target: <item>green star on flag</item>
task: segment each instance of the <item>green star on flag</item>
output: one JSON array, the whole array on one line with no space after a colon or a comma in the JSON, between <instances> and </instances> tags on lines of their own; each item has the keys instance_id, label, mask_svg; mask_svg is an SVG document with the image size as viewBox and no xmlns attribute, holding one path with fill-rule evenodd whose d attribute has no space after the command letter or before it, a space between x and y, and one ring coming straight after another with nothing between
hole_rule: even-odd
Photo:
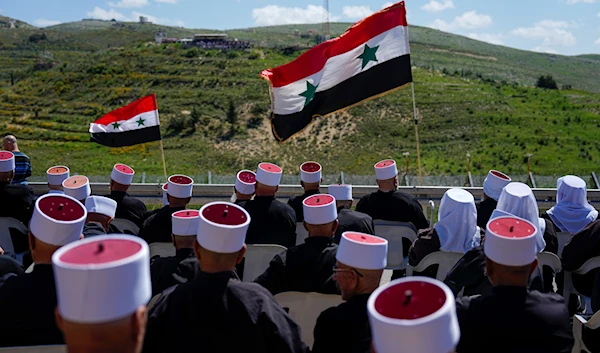
<instances>
[{"instance_id":1,"label":"green star on flag","mask_svg":"<svg viewBox=\"0 0 600 353\"><path fill-rule=\"evenodd\" d=\"M116 122L112 124L113 129L117 129L122 125L117 122Z\"/></svg>"},{"instance_id":2,"label":"green star on flag","mask_svg":"<svg viewBox=\"0 0 600 353\"><path fill-rule=\"evenodd\" d=\"M144 119L140 118L138 119L140 120L135 121L138 123L138 126L146 125L144 123Z\"/></svg>"},{"instance_id":3,"label":"green star on flag","mask_svg":"<svg viewBox=\"0 0 600 353\"><path fill-rule=\"evenodd\" d=\"M372 48L365 44L365 47L363 52L359 57L358 55L357 59L362 59L362 69L364 69L369 62L372 61L378 62L376 55L377 49L378 51L379 46L376 46Z\"/></svg>"},{"instance_id":4,"label":"green star on flag","mask_svg":"<svg viewBox=\"0 0 600 353\"><path fill-rule=\"evenodd\" d=\"M305 91L298 95L305 97L306 98L304 106L308 105L310 101L314 98L318 85L318 83L316 86L312 85L309 81L306 81L307 86L306 91Z\"/></svg>"}]
</instances>

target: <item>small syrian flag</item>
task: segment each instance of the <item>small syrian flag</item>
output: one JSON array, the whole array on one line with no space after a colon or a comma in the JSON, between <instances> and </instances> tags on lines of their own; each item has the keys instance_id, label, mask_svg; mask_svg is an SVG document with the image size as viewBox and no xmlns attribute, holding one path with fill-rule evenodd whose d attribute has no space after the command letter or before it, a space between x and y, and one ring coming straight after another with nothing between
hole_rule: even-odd
<instances>
[{"instance_id":1,"label":"small syrian flag","mask_svg":"<svg viewBox=\"0 0 600 353\"><path fill-rule=\"evenodd\" d=\"M135 101L126 106L110 112L90 124L91 141L110 147L119 147L130 146L143 143L161 140L159 117L156 95L152 94Z\"/></svg>"},{"instance_id":2,"label":"small syrian flag","mask_svg":"<svg viewBox=\"0 0 600 353\"><path fill-rule=\"evenodd\" d=\"M284 141L308 126L315 117L325 116L351 107L399 88L412 81L408 32L404 2L400 2L376 13L356 23L340 36L318 45L304 53L292 62L276 68L262 71L261 76L270 81L273 117L271 121L274 136L280 142Z\"/></svg>"}]
</instances>

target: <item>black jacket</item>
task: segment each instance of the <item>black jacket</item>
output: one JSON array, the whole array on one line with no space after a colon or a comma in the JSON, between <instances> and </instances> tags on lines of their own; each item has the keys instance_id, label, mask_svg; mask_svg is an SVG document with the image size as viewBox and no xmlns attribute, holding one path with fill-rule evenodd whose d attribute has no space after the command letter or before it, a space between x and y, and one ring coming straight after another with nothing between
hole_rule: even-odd
<instances>
[{"instance_id":1,"label":"black jacket","mask_svg":"<svg viewBox=\"0 0 600 353\"><path fill-rule=\"evenodd\" d=\"M151 270L152 290L153 296L176 284L185 283L195 278L199 269L198 262L195 256L193 248L184 248L176 251L176 255L172 257L164 257L154 256L151 260Z\"/></svg>"},{"instance_id":2,"label":"black jacket","mask_svg":"<svg viewBox=\"0 0 600 353\"><path fill-rule=\"evenodd\" d=\"M141 227L139 236L147 241L149 244L155 242L172 242L172 220L171 215L174 213L185 209L185 207L175 207L165 206L151 216L146 219Z\"/></svg>"},{"instance_id":3,"label":"black jacket","mask_svg":"<svg viewBox=\"0 0 600 353\"><path fill-rule=\"evenodd\" d=\"M83 234L85 238L101 235L106 235L107 233L103 226L98 223L92 222L86 222L83 229Z\"/></svg>"},{"instance_id":4,"label":"black jacket","mask_svg":"<svg viewBox=\"0 0 600 353\"><path fill-rule=\"evenodd\" d=\"M377 192L363 196L358 203L356 207L356 211L364 213L372 217L373 220L380 220L406 222L411 222L418 230L428 228L429 224L423 212L422 207L418 201L413 196L399 191L385 192L378 190Z\"/></svg>"},{"instance_id":5,"label":"black jacket","mask_svg":"<svg viewBox=\"0 0 600 353\"><path fill-rule=\"evenodd\" d=\"M27 185L19 184L10 184L0 183L0 203L0 217L12 217L22 222L27 227L31 218L35 202L35 198L31 189Z\"/></svg>"},{"instance_id":6,"label":"black jacket","mask_svg":"<svg viewBox=\"0 0 600 353\"><path fill-rule=\"evenodd\" d=\"M307 198L313 195L319 194L321 190L310 190L305 192L299 196L293 196L288 200L287 204L292 207L295 212L297 222L304 222L303 207L303 201Z\"/></svg>"},{"instance_id":7,"label":"black jacket","mask_svg":"<svg viewBox=\"0 0 600 353\"><path fill-rule=\"evenodd\" d=\"M337 243L336 245L330 237L313 236L306 239L304 244L293 247L282 253L275 256L271 262L267 270L254 281L267 289L274 295L283 292L293 291L306 292L317 292L325 294L341 294L333 278L333 268L336 262Z\"/></svg>"},{"instance_id":8,"label":"black jacket","mask_svg":"<svg viewBox=\"0 0 600 353\"><path fill-rule=\"evenodd\" d=\"M334 240L337 243L339 243L343 232L350 231L359 232L374 235L375 233L374 228L374 223L372 218L368 215L364 213L354 211L349 209L345 207L339 207L338 210L338 221L339 223L336 232Z\"/></svg>"},{"instance_id":9,"label":"black jacket","mask_svg":"<svg viewBox=\"0 0 600 353\"><path fill-rule=\"evenodd\" d=\"M139 227L142 227L147 211L147 207L143 202L136 198L131 197L127 193L118 191L112 191L109 197L117 202L117 207L115 215L115 218L127 219L134 223Z\"/></svg>"},{"instance_id":10,"label":"black jacket","mask_svg":"<svg viewBox=\"0 0 600 353\"><path fill-rule=\"evenodd\" d=\"M476 203L477 213L477 224L480 228L485 230L488 222L491 216L497 205L497 201L489 197L484 200Z\"/></svg>"},{"instance_id":11,"label":"black jacket","mask_svg":"<svg viewBox=\"0 0 600 353\"><path fill-rule=\"evenodd\" d=\"M277 244L289 248L296 245L296 216L294 210L288 205L277 200L272 196L256 196L253 200L247 201L244 207L249 214L251 218L250 224L247 232L246 239L246 244Z\"/></svg>"}]
</instances>

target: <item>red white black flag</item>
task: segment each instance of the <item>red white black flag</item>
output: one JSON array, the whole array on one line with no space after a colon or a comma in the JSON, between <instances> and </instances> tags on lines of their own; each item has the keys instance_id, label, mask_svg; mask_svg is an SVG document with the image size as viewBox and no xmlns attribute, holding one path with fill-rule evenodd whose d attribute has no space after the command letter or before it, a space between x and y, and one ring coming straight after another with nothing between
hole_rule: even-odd
<instances>
[{"instance_id":1,"label":"red white black flag","mask_svg":"<svg viewBox=\"0 0 600 353\"><path fill-rule=\"evenodd\" d=\"M270 81L272 105L272 128L275 138L281 142L307 127L315 117L324 116L346 109L394 90L412 81L406 12L404 2L400 2L382 10L356 23L340 36L318 45L304 53L291 63L272 69L264 70L260 75Z\"/></svg>"},{"instance_id":2,"label":"red white black flag","mask_svg":"<svg viewBox=\"0 0 600 353\"><path fill-rule=\"evenodd\" d=\"M130 146L143 143L161 140L158 108L156 100L156 96L153 94L137 100L126 106L110 112L90 124L91 141L107 146L116 147Z\"/></svg>"}]
</instances>

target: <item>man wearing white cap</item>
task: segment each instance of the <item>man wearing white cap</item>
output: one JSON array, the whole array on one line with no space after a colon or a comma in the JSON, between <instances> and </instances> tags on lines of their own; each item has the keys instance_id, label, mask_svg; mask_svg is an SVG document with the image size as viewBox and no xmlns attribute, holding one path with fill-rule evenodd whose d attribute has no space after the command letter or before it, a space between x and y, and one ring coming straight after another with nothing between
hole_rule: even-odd
<instances>
[{"instance_id":1,"label":"man wearing white cap","mask_svg":"<svg viewBox=\"0 0 600 353\"><path fill-rule=\"evenodd\" d=\"M557 294L532 291L527 288L530 277L538 263L536 257L538 250L536 235L538 231L537 225L521 218L508 215L490 219L487 227L484 248L487 276L494 287L491 294L478 297L463 297L457 301L457 311L461 332L461 339L457 349L459 353L468 352L570 352L573 345L573 338L570 325L570 316L563 298Z\"/></svg>"},{"instance_id":2,"label":"man wearing white cap","mask_svg":"<svg viewBox=\"0 0 600 353\"><path fill-rule=\"evenodd\" d=\"M57 306L56 313L56 323L63 333L68 352L96 352L139 353L142 347L147 319L146 305L151 297L148 245L138 237L126 235L103 235L67 245L56 252L52 257L56 287Z\"/></svg>"},{"instance_id":3,"label":"man wearing white cap","mask_svg":"<svg viewBox=\"0 0 600 353\"><path fill-rule=\"evenodd\" d=\"M90 196L85 200L85 205L88 213L86 223L83 232L84 236L88 237L108 234L112 220L114 220L117 206L117 202L109 198L101 196Z\"/></svg>"},{"instance_id":4,"label":"man wearing white cap","mask_svg":"<svg viewBox=\"0 0 600 353\"><path fill-rule=\"evenodd\" d=\"M234 186L235 200L231 200L235 203L243 207L247 201L251 200L255 192L256 178L256 174L249 170L242 170L237 173L236 177L236 181Z\"/></svg>"},{"instance_id":5,"label":"man wearing white cap","mask_svg":"<svg viewBox=\"0 0 600 353\"><path fill-rule=\"evenodd\" d=\"M64 166L54 166L49 168L46 172L47 176L47 181L50 194L64 194L63 187L62 185L63 181L70 177L70 171L68 167Z\"/></svg>"},{"instance_id":6,"label":"man wearing white cap","mask_svg":"<svg viewBox=\"0 0 600 353\"><path fill-rule=\"evenodd\" d=\"M0 278L0 303L2 315L7 320L0 320L0 346L20 346L52 344L63 344L63 338L55 323L54 314L56 303L55 279L52 269L51 256L62 246L80 239L87 215L85 207L75 199L65 195L46 194L37 199L30 225L29 241L30 249L35 265L31 273L17 276L10 274Z\"/></svg>"},{"instance_id":7,"label":"man wearing white cap","mask_svg":"<svg viewBox=\"0 0 600 353\"><path fill-rule=\"evenodd\" d=\"M338 226L334 240L338 245L339 243L343 232L350 231L364 233L374 235L374 223L372 218L367 214L351 210L353 201L352 192L352 185L331 184L328 188L328 193L335 198L338 215Z\"/></svg>"},{"instance_id":8,"label":"man wearing white cap","mask_svg":"<svg viewBox=\"0 0 600 353\"><path fill-rule=\"evenodd\" d=\"M304 224L309 236L304 243L290 248L274 257L266 271L254 281L262 285L274 295L283 292L291 291L308 292L317 292L327 294L339 294L339 289L333 279L333 268L336 262L337 245L332 241L338 225L337 216L337 210L335 200L330 194L318 194L308 197L303 201L304 213Z\"/></svg>"},{"instance_id":9,"label":"man wearing white cap","mask_svg":"<svg viewBox=\"0 0 600 353\"><path fill-rule=\"evenodd\" d=\"M0 217L11 217L16 219L27 225L31 217L35 200L33 193L30 188L22 184L11 184L14 176L15 164L15 160L14 155L10 152L4 151L0 151L0 201Z\"/></svg>"},{"instance_id":10,"label":"man wearing white cap","mask_svg":"<svg viewBox=\"0 0 600 353\"><path fill-rule=\"evenodd\" d=\"M282 168L274 164L262 162L258 166L256 175L255 196L253 200L247 201L244 207L250 215L251 220L246 239L247 244L277 244L289 248L295 245L296 241L296 215L293 209L288 205L277 200L275 197L281 178L282 172Z\"/></svg>"},{"instance_id":11,"label":"man wearing white cap","mask_svg":"<svg viewBox=\"0 0 600 353\"><path fill-rule=\"evenodd\" d=\"M111 173L110 190L110 195L109 197L117 202L117 208L115 218L126 219L134 223L140 228L142 225L147 213L147 206L141 201L128 195L127 192L132 182L135 173L132 168L124 164L115 164Z\"/></svg>"},{"instance_id":12,"label":"man wearing white cap","mask_svg":"<svg viewBox=\"0 0 600 353\"><path fill-rule=\"evenodd\" d=\"M172 213L172 241L176 251L175 256L167 257L161 257L157 255L151 258L151 267L152 289L153 296L172 286L180 283L184 283L195 278L198 271L198 264L194 252L193 247L199 223L199 211L188 209Z\"/></svg>"},{"instance_id":13,"label":"man wearing white cap","mask_svg":"<svg viewBox=\"0 0 600 353\"><path fill-rule=\"evenodd\" d=\"M296 216L296 221L301 223L304 219L302 201L310 196L320 193L320 185L322 181L322 168L320 164L316 162L309 161L301 164L300 171L301 185L304 190L303 194L299 196L293 196L288 200L288 204L294 209Z\"/></svg>"},{"instance_id":14,"label":"man wearing white cap","mask_svg":"<svg viewBox=\"0 0 600 353\"><path fill-rule=\"evenodd\" d=\"M85 199L91 195L91 189L89 179L85 176L79 175L75 175L77 176L72 176L64 180L62 184L63 188L64 194L74 198L79 201L83 204L85 204Z\"/></svg>"},{"instance_id":15,"label":"man wearing white cap","mask_svg":"<svg viewBox=\"0 0 600 353\"><path fill-rule=\"evenodd\" d=\"M330 308L321 313L314 329L314 343L312 353L353 352L368 352L371 346L371 334L368 321L367 310L367 301L372 292L378 288L386 264L388 243L385 239L363 233L351 232L345 232L342 236L336 256L337 261L334 278L340 287L342 297L346 302L336 307ZM346 338L340 341L340 337Z\"/></svg>"},{"instance_id":16,"label":"man wearing white cap","mask_svg":"<svg viewBox=\"0 0 600 353\"><path fill-rule=\"evenodd\" d=\"M490 170L483 184L483 201L476 203L477 211L477 224L481 229L485 229L487 223L496 207L499 198L503 188L511 182L511 178L507 175L497 170Z\"/></svg>"},{"instance_id":17,"label":"man wearing white cap","mask_svg":"<svg viewBox=\"0 0 600 353\"><path fill-rule=\"evenodd\" d=\"M139 236L146 240L149 244L155 242L171 242L172 226L172 214L179 211L186 209L187 204L191 201L193 190L193 178L183 175L173 175L168 178L167 197L170 205L165 206L147 218L144 222L140 230Z\"/></svg>"},{"instance_id":18,"label":"man wearing white cap","mask_svg":"<svg viewBox=\"0 0 600 353\"><path fill-rule=\"evenodd\" d=\"M200 270L194 279L165 290L149 313L147 329L143 352L191 352L199 350L209 352L248 352L259 353L268 352L277 353L308 352L308 348L302 341L299 327L264 288L252 283L241 282L237 277L234 267L243 259L246 247L244 241L250 221L249 214L240 206L224 202L213 202L203 206L200 210L200 216L194 248Z\"/></svg>"}]
</instances>

